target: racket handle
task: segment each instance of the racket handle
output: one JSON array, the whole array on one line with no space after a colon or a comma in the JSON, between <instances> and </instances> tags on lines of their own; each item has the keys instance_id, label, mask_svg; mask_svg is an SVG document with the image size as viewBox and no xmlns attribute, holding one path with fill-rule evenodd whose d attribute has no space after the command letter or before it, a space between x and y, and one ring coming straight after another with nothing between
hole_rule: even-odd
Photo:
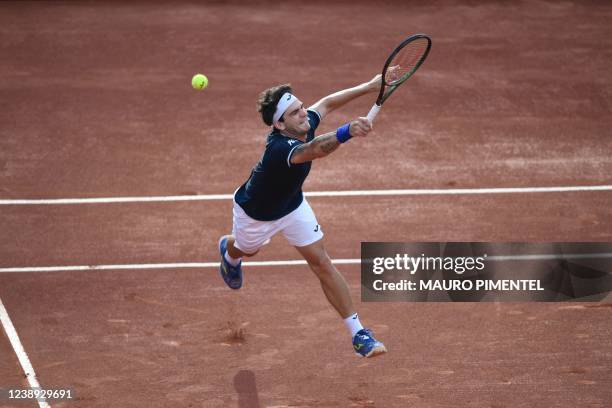
<instances>
[{"instance_id":1,"label":"racket handle","mask_svg":"<svg viewBox=\"0 0 612 408\"><path fill-rule=\"evenodd\" d=\"M372 123L374 119L377 115L381 108L381 106L374 104L371 109L367 115L368 121L369 119Z\"/></svg>"}]
</instances>

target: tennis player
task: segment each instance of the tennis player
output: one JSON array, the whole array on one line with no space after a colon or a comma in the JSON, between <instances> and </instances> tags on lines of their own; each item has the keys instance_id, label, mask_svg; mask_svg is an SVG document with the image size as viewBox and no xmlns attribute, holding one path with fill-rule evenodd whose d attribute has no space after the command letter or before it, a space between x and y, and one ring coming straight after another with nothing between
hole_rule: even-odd
<instances>
[{"instance_id":1,"label":"tennis player","mask_svg":"<svg viewBox=\"0 0 612 408\"><path fill-rule=\"evenodd\" d=\"M315 130L326 115L360 96L379 91L382 77L378 75L370 81L326 96L307 109L288 84L272 87L261 93L258 102L258 109L265 124L272 127L262 157L252 170L249 179L237 189L234 195L232 235L222 236L219 241L219 249L221 257L220 274L228 286L233 289L241 288L243 280L241 258L253 256L279 232L298 250L320 281L324 293L330 303L344 320L351 334L355 352L364 357L372 357L386 352L385 346L375 339L371 331L363 327L355 310L346 281L333 264L324 247L322 230L311 207L302 192L302 185L309 173L313 160L326 157L352 138L366 137L373 127L367 118L361 117L340 127L335 131L315 137Z\"/></svg>"}]
</instances>

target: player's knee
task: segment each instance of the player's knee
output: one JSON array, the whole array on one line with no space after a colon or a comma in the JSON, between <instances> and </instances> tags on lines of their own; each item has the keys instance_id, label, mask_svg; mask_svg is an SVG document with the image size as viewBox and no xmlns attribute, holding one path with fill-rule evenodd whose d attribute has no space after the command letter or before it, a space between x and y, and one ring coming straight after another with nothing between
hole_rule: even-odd
<instances>
[{"instance_id":1,"label":"player's knee","mask_svg":"<svg viewBox=\"0 0 612 408\"><path fill-rule=\"evenodd\" d=\"M237 247L235 238L234 240L230 240L227 248L229 255L235 258L247 257L251 257L255 255L259 252L260 248L257 247L253 248L242 249Z\"/></svg>"},{"instance_id":2,"label":"player's knee","mask_svg":"<svg viewBox=\"0 0 612 408\"><path fill-rule=\"evenodd\" d=\"M228 252L231 254L229 255L236 258L241 257L251 257L256 255L259 251L259 249L253 250L246 252L237 248L233 247L231 251L228 247Z\"/></svg>"},{"instance_id":3,"label":"player's knee","mask_svg":"<svg viewBox=\"0 0 612 408\"><path fill-rule=\"evenodd\" d=\"M251 257L256 255L259 251L259 249L255 250L254 252L246 253L243 252L244 255L243 256L247 257Z\"/></svg>"},{"instance_id":4,"label":"player's knee","mask_svg":"<svg viewBox=\"0 0 612 408\"><path fill-rule=\"evenodd\" d=\"M328 255L324 252L313 257L308 260L308 263L311 269L320 277L333 274L333 265Z\"/></svg>"}]
</instances>

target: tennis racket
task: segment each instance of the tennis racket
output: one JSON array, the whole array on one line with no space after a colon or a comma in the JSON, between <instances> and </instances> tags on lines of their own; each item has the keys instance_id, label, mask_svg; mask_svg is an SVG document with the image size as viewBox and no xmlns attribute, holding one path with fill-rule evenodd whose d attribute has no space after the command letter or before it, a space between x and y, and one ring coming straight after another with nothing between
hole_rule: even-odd
<instances>
[{"instance_id":1,"label":"tennis racket","mask_svg":"<svg viewBox=\"0 0 612 408\"><path fill-rule=\"evenodd\" d=\"M384 65L382 73L381 88L376 102L372 107L367 116L370 121L373 121L384 103L398 87L414 74L423 63L428 55L431 47L431 40L426 34L416 34L409 37L396 47L387 59Z\"/></svg>"}]
</instances>

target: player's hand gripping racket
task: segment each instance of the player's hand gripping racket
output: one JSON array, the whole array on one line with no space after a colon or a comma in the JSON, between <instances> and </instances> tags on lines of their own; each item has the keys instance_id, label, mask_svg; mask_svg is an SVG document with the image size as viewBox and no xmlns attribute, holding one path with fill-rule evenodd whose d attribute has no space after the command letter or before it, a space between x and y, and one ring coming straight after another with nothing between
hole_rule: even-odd
<instances>
[{"instance_id":1,"label":"player's hand gripping racket","mask_svg":"<svg viewBox=\"0 0 612 408\"><path fill-rule=\"evenodd\" d=\"M377 100L366 117L372 122L384 103L396 89L415 73L427 57L431 47L431 40L426 34L416 34L409 37L396 47L387 59L383 68L381 82L381 88Z\"/></svg>"}]
</instances>

